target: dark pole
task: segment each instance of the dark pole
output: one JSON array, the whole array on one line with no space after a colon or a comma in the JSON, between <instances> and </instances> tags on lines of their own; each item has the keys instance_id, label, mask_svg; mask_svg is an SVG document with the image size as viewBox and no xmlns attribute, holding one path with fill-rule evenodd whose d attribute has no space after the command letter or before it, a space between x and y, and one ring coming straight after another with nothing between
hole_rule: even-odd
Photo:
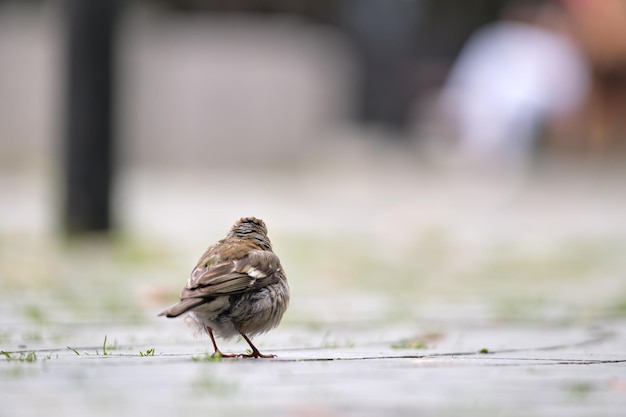
<instances>
[{"instance_id":1,"label":"dark pole","mask_svg":"<svg viewBox=\"0 0 626 417\"><path fill-rule=\"evenodd\" d=\"M65 144L65 195L64 222L65 230L71 234L90 231L105 231L111 228L111 200L114 146L113 100L114 80L114 34L119 0L67 0L68 23L67 88Z\"/></svg>"}]
</instances>

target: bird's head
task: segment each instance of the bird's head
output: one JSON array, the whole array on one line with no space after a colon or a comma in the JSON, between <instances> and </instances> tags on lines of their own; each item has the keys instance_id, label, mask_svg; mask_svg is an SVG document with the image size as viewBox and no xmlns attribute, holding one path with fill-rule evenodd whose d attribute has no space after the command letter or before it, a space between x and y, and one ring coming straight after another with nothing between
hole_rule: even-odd
<instances>
[{"instance_id":1,"label":"bird's head","mask_svg":"<svg viewBox=\"0 0 626 417\"><path fill-rule=\"evenodd\" d=\"M263 220L253 217L246 217L238 220L232 227L227 237L232 237L255 240L258 243L265 248L271 250L271 244L267 235L267 228Z\"/></svg>"}]
</instances>

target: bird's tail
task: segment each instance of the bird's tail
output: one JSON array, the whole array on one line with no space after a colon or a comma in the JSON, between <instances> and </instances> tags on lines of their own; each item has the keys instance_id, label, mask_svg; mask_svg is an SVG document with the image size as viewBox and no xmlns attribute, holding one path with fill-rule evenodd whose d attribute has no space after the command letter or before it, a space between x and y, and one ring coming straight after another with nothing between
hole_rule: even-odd
<instances>
[{"instance_id":1,"label":"bird's tail","mask_svg":"<svg viewBox=\"0 0 626 417\"><path fill-rule=\"evenodd\" d=\"M188 299L182 300L178 303L170 307L164 311L159 314L159 316L165 316L169 318L177 317L193 308L206 302L203 298L190 298Z\"/></svg>"}]
</instances>

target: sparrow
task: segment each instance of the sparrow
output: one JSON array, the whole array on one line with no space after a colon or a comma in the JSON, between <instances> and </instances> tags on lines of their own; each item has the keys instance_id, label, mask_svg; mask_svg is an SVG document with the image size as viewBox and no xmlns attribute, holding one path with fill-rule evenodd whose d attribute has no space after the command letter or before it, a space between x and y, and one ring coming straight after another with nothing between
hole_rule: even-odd
<instances>
[{"instance_id":1,"label":"sparrow","mask_svg":"<svg viewBox=\"0 0 626 417\"><path fill-rule=\"evenodd\" d=\"M278 325L289 304L290 292L286 276L278 256L273 252L265 223L260 219L252 217L238 219L224 239L209 247L199 260L182 290L179 302L158 315L172 318L185 315L192 326L209 335L214 349L213 356L226 357L238 357L271 358L276 356L262 354L254 345L250 338L258 334L266 332ZM251 347L251 354L225 354L220 351L215 340L215 336L227 339L239 334Z\"/></svg>"}]
</instances>

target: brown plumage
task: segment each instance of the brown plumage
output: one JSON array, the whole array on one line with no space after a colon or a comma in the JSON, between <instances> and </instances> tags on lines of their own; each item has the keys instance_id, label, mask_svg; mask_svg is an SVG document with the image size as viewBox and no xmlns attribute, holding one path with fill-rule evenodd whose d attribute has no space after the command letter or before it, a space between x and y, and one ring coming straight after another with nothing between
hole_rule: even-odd
<instances>
[{"instance_id":1,"label":"brown plumage","mask_svg":"<svg viewBox=\"0 0 626 417\"><path fill-rule=\"evenodd\" d=\"M274 253L263 221L253 217L241 219L235 223L226 237L210 247L201 257L181 293L181 301L159 314L168 317L176 317L185 314L191 322L210 336L216 354L225 357L274 357L274 355L263 355L252 343L249 337L268 331L278 325L289 303L289 288L285 274L279 259ZM221 353L216 344L214 335L225 338L240 335L246 340L252 349L252 353L248 355L228 355Z\"/></svg>"}]
</instances>

